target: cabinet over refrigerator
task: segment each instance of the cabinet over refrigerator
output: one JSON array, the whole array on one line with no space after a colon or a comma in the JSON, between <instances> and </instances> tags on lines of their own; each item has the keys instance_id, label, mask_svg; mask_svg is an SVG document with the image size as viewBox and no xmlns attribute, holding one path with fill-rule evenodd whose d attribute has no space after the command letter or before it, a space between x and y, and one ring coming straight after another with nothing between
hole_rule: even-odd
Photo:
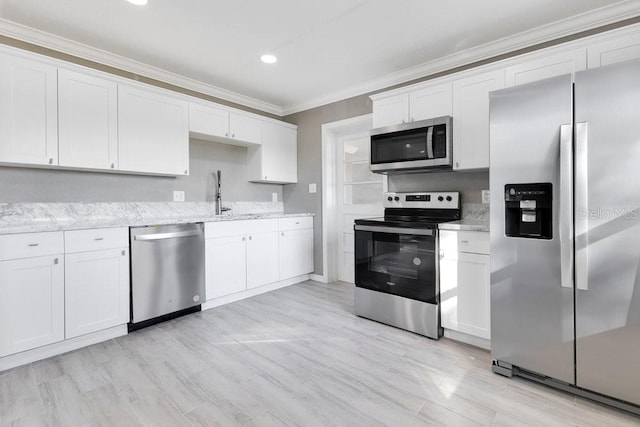
<instances>
[{"instance_id":1,"label":"cabinet over refrigerator","mask_svg":"<svg viewBox=\"0 0 640 427\"><path fill-rule=\"evenodd\" d=\"M640 414L640 101L640 61L634 61L575 73L575 82L567 75L493 92L490 96L491 284L492 355L496 372L506 375L518 375L550 384Z\"/></svg>"}]
</instances>

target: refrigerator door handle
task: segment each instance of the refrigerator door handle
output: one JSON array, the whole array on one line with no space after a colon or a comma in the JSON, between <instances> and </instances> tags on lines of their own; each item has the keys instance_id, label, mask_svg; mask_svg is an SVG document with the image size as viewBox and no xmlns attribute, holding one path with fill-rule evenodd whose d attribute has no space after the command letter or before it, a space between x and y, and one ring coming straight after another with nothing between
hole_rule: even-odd
<instances>
[{"instance_id":1,"label":"refrigerator door handle","mask_svg":"<svg viewBox=\"0 0 640 427\"><path fill-rule=\"evenodd\" d=\"M573 227L573 151L572 124L560 125L560 180L559 233L561 256L561 286L565 288L573 288L574 284L573 273L574 252Z\"/></svg>"},{"instance_id":2,"label":"refrigerator door handle","mask_svg":"<svg viewBox=\"0 0 640 427\"><path fill-rule=\"evenodd\" d=\"M576 288L579 290L588 290L588 221L589 217L588 202L588 129L587 122L578 122L575 124L576 138L575 163L575 202L576 206L575 213L575 246L576 244L575 256Z\"/></svg>"}]
</instances>

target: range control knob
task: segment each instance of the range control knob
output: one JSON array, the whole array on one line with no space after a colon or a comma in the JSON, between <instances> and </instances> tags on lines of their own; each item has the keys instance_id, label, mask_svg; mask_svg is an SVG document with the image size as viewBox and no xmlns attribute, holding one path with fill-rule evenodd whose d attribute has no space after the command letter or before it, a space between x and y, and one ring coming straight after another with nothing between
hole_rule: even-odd
<instances>
[{"instance_id":1,"label":"range control knob","mask_svg":"<svg viewBox=\"0 0 640 427\"><path fill-rule=\"evenodd\" d=\"M450 202L451 200L452 202L452 197L451 196L447 196L446 199L446 201Z\"/></svg>"},{"instance_id":2,"label":"range control knob","mask_svg":"<svg viewBox=\"0 0 640 427\"><path fill-rule=\"evenodd\" d=\"M444 200L443 196L438 196L438 201L442 202Z\"/></svg>"},{"instance_id":3,"label":"range control knob","mask_svg":"<svg viewBox=\"0 0 640 427\"><path fill-rule=\"evenodd\" d=\"M394 199L395 201L399 201L401 199L397 196L395 196Z\"/></svg>"},{"instance_id":4,"label":"range control knob","mask_svg":"<svg viewBox=\"0 0 640 427\"><path fill-rule=\"evenodd\" d=\"M390 202L393 201L393 197L389 196L388 198L387 196L387 200Z\"/></svg>"}]
</instances>

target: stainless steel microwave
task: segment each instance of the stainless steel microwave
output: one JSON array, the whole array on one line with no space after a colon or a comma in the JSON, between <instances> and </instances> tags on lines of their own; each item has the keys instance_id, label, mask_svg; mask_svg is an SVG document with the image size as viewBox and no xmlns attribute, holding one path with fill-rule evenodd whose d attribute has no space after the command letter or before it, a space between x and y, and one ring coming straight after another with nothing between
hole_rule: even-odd
<instances>
[{"instance_id":1,"label":"stainless steel microwave","mask_svg":"<svg viewBox=\"0 0 640 427\"><path fill-rule=\"evenodd\" d=\"M452 116L445 116L436 118L412 122L371 130L370 171L384 174L399 173L426 172L432 170L440 171L452 168Z\"/></svg>"}]
</instances>

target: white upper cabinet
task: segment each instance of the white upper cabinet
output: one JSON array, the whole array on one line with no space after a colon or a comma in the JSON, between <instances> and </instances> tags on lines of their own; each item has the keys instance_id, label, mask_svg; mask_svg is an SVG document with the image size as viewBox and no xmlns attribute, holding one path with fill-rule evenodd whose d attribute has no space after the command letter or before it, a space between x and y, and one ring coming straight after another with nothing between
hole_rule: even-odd
<instances>
[{"instance_id":1,"label":"white upper cabinet","mask_svg":"<svg viewBox=\"0 0 640 427\"><path fill-rule=\"evenodd\" d=\"M41 165L58 165L57 90L57 70L55 66L0 53L0 162Z\"/></svg>"},{"instance_id":2,"label":"white upper cabinet","mask_svg":"<svg viewBox=\"0 0 640 427\"><path fill-rule=\"evenodd\" d=\"M410 122L444 116L448 116L452 115L452 85L449 81L441 84L431 85L421 89L411 92L409 96L409 120Z\"/></svg>"},{"instance_id":3,"label":"white upper cabinet","mask_svg":"<svg viewBox=\"0 0 640 427\"><path fill-rule=\"evenodd\" d=\"M154 174L187 175L189 162L188 153L189 132L188 117L188 104L184 101L158 92L122 85L118 86L118 124L119 146L119 165L121 170L128 171Z\"/></svg>"},{"instance_id":4,"label":"white upper cabinet","mask_svg":"<svg viewBox=\"0 0 640 427\"><path fill-rule=\"evenodd\" d=\"M453 149L454 170L466 170L483 169L489 167L489 92L503 88L505 84L505 76L503 69L470 76L453 82Z\"/></svg>"},{"instance_id":5,"label":"white upper cabinet","mask_svg":"<svg viewBox=\"0 0 640 427\"><path fill-rule=\"evenodd\" d=\"M640 34L634 34L612 39L596 44L590 45L587 50L587 54L588 68L592 68L640 58Z\"/></svg>"},{"instance_id":6,"label":"white upper cabinet","mask_svg":"<svg viewBox=\"0 0 640 427\"><path fill-rule=\"evenodd\" d=\"M247 153L247 166L250 173L250 181L255 182L278 183L293 183L297 182L297 134L296 130L286 126L264 121L262 124L262 144L257 146L249 146Z\"/></svg>"},{"instance_id":7,"label":"white upper cabinet","mask_svg":"<svg viewBox=\"0 0 640 427\"><path fill-rule=\"evenodd\" d=\"M380 99L376 99L373 103L373 129L398 124L409 122L409 94L404 93Z\"/></svg>"},{"instance_id":8,"label":"white upper cabinet","mask_svg":"<svg viewBox=\"0 0 640 427\"><path fill-rule=\"evenodd\" d=\"M575 50L542 56L513 65L506 68L506 86L510 87L557 76L572 73L586 69L586 49L580 48Z\"/></svg>"},{"instance_id":9,"label":"white upper cabinet","mask_svg":"<svg viewBox=\"0 0 640 427\"><path fill-rule=\"evenodd\" d=\"M229 131L231 139L254 144L261 144L262 121L257 118L247 115L235 112L231 112L229 118Z\"/></svg>"},{"instance_id":10,"label":"white upper cabinet","mask_svg":"<svg viewBox=\"0 0 640 427\"><path fill-rule=\"evenodd\" d=\"M209 140L213 137L224 138L229 138L229 118L230 114L228 110L211 105L205 105L191 102L189 105L189 128L190 134L199 139Z\"/></svg>"},{"instance_id":11,"label":"white upper cabinet","mask_svg":"<svg viewBox=\"0 0 640 427\"><path fill-rule=\"evenodd\" d=\"M117 83L89 75L61 69L58 72L59 156L59 166L99 169L118 169L117 89Z\"/></svg>"},{"instance_id":12,"label":"white upper cabinet","mask_svg":"<svg viewBox=\"0 0 640 427\"><path fill-rule=\"evenodd\" d=\"M420 88L407 93L398 94L387 97L374 97L373 108L373 128L377 128L437 117L451 115L452 113L452 87L450 82L435 84Z\"/></svg>"}]
</instances>

